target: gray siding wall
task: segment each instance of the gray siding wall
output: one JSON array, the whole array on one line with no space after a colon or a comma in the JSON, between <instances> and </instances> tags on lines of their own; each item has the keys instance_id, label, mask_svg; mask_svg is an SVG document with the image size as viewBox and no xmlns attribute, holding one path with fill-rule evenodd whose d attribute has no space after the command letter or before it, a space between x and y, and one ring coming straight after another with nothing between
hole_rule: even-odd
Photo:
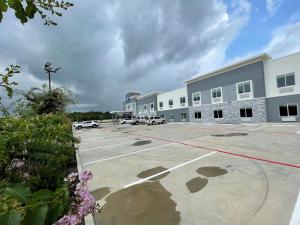
<instances>
[{"instance_id":1,"label":"gray siding wall","mask_svg":"<svg viewBox=\"0 0 300 225\"><path fill-rule=\"evenodd\" d=\"M170 122L170 117L172 113L174 116L174 120L171 122L183 122L183 120L181 118L181 113L186 113L187 118L186 119L185 121L189 121L189 112L188 108L182 108L178 109L174 109L170 110L158 111L157 114L158 116L162 116L163 115L166 120L166 121Z\"/></svg>"},{"instance_id":2,"label":"gray siding wall","mask_svg":"<svg viewBox=\"0 0 300 225\"><path fill-rule=\"evenodd\" d=\"M300 122L300 111L299 113L300 107L300 96L299 94L297 95L293 95L276 97L268 98L266 100L267 112L267 116L268 122L282 122L281 119L279 112L279 105L293 104L297 104L298 106L298 115L296 118L296 122Z\"/></svg>"},{"instance_id":3,"label":"gray siding wall","mask_svg":"<svg viewBox=\"0 0 300 225\"><path fill-rule=\"evenodd\" d=\"M236 91L236 83L243 82L243 81L252 80L253 86L254 98L265 97L264 72L263 61L258 61L260 62L253 63L215 76L202 80L189 84L187 84L188 98L188 102L189 106L192 106L192 93L201 91L201 98L202 104L211 104L211 89L219 87L223 87L223 100L224 102L237 100Z\"/></svg>"},{"instance_id":4,"label":"gray siding wall","mask_svg":"<svg viewBox=\"0 0 300 225\"><path fill-rule=\"evenodd\" d=\"M212 123L210 122L223 123L239 123L243 122L250 123L267 122L266 105L266 101L263 97L259 99L257 99L242 101L234 101L230 103L211 104L194 107L189 107L189 117L191 122L207 122ZM240 108L252 107L253 117L251 118L240 118ZM222 110L223 114L223 118L214 119L214 110ZM194 113L200 111L202 115L202 119L195 119Z\"/></svg>"},{"instance_id":5,"label":"gray siding wall","mask_svg":"<svg viewBox=\"0 0 300 225\"><path fill-rule=\"evenodd\" d=\"M141 99L138 99L137 102L136 106L138 114L141 116L150 115L156 115L157 107L157 96L155 95ZM139 113L139 106L143 106L144 105L147 104L147 108L148 112L143 113ZM154 103L154 111L156 112L150 112L150 104L153 103Z\"/></svg>"}]
</instances>

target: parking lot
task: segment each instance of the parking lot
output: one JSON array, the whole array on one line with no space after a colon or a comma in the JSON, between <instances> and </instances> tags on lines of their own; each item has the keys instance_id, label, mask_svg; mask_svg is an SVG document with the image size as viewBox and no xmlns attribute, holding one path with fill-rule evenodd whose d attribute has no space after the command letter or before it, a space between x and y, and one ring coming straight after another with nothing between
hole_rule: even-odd
<instances>
[{"instance_id":1,"label":"parking lot","mask_svg":"<svg viewBox=\"0 0 300 225\"><path fill-rule=\"evenodd\" d=\"M169 124L149 126L143 125L136 126L107 124L95 129L84 129L75 131L75 135L80 138L79 150L80 162L83 168L91 170L94 176L89 187L98 202L105 207L95 215L95 223L101 225L207 225L241 225L245 224L256 225L293 225L300 224L300 201L298 196L300 188L300 133L300 124L255 124L251 125L174 123Z\"/></svg>"}]
</instances>

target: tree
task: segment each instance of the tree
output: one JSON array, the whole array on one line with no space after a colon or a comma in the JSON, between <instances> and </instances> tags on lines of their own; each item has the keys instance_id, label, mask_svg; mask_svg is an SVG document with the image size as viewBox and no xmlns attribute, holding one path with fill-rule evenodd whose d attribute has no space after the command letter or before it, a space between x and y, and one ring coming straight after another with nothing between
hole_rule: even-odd
<instances>
[{"instance_id":1,"label":"tree","mask_svg":"<svg viewBox=\"0 0 300 225\"><path fill-rule=\"evenodd\" d=\"M42 88L38 88L34 87L30 89L30 90L26 92L22 91L19 94L21 97L17 102L16 112L21 115L32 114L37 114L39 115L52 113L65 112L68 106L75 103L76 96L71 91L66 88L56 88L50 91L48 89L47 85L43 85Z\"/></svg>"},{"instance_id":2,"label":"tree","mask_svg":"<svg viewBox=\"0 0 300 225\"><path fill-rule=\"evenodd\" d=\"M16 65L10 65L7 69L6 67L5 73L1 74L0 72L0 89L5 89L7 96L11 98L13 94L13 86L17 85L18 83L14 81L11 81L11 79L15 74L20 73L20 66ZM3 106L1 102L2 97L0 94L0 112L4 113L2 114L6 114L8 113L6 108Z\"/></svg>"},{"instance_id":3,"label":"tree","mask_svg":"<svg viewBox=\"0 0 300 225\"><path fill-rule=\"evenodd\" d=\"M54 0L24 0L26 1L20 0L0 0L0 22L1 22L3 18L3 14L10 8L15 11L15 15L20 21L23 24L27 23L29 19L33 19L36 13L38 13L41 17L44 22L44 25L57 25L57 23L50 18L49 13L53 16L62 16L61 10L66 10L74 5L72 4L74 3L69 2Z\"/></svg>"}]
</instances>

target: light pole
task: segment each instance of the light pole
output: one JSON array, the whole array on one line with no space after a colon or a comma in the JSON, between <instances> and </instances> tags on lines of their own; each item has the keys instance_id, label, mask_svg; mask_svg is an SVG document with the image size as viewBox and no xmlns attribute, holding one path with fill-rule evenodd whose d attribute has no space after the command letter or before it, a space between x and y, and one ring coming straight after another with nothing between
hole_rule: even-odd
<instances>
[{"instance_id":1,"label":"light pole","mask_svg":"<svg viewBox=\"0 0 300 225\"><path fill-rule=\"evenodd\" d=\"M54 69L50 66L52 66L52 63L50 62L48 62L46 63L44 68L47 73L48 73L49 87L49 92L51 95L51 73L56 73L60 68L61 70L61 67L57 67L59 68Z\"/></svg>"}]
</instances>

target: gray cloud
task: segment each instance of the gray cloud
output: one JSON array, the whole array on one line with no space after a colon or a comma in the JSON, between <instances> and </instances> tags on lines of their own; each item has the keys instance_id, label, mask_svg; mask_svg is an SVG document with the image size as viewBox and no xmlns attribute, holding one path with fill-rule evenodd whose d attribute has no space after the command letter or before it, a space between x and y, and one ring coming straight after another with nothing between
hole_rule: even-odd
<instances>
[{"instance_id":1,"label":"gray cloud","mask_svg":"<svg viewBox=\"0 0 300 225\"><path fill-rule=\"evenodd\" d=\"M12 14L6 14L4 20L0 25L0 47L1 51L0 62L19 63L22 67L24 74L19 76L22 88L27 88L31 85L36 85L46 80L46 75L43 70L44 63L49 60L63 68L54 78L55 84L70 88L80 95L80 103L77 109L88 110L107 110L120 109L123 96L126 91L137 90L144 93L152 91L163 91L182 86L184 81L195 73L211 69L223 63L227 47L233 41L240 30L247 23L251 7L247 1L234 1L230 6L219 0L200 1L196 0L185 1L181 0L162 0L143 1L139 0L125 1L114 0L82 1L75 2L75 7L64 13L63 17L58 19L58 27L44 27L40 20L32 21L24 26L17 22ZM31 83L27 81L37 81Z\"/></svg>"}]
</instances>

